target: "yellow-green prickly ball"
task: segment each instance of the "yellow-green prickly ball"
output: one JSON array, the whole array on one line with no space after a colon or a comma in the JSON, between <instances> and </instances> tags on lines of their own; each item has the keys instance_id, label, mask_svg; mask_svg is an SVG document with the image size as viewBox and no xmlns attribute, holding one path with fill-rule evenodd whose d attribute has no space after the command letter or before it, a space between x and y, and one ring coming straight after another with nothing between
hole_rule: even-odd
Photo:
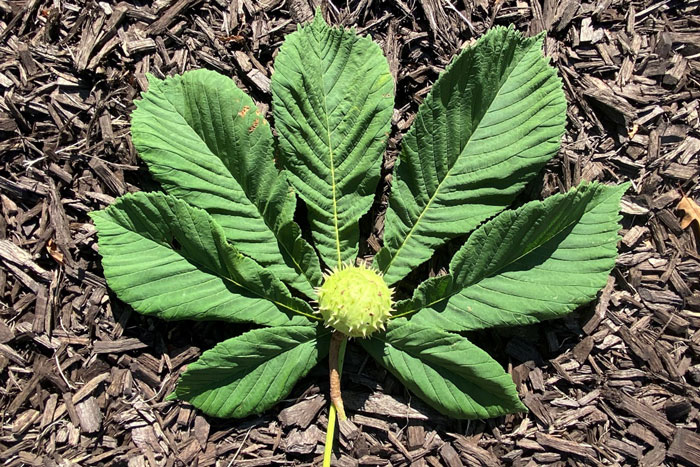
<instances>
[{"instance_id":1,"label":"yellow-green prickly ball","mask_svg":"<svg viewBox=\"0 0 700 467\"><path fill-rule=\"evenodd\" d=\"M389 288L380 273L362 263L358 266L344 265L337 269L327 276L325 282L317 289L318 299L318 310L324 318L326 324L351 337L366 337L384 327L391 314L393 304L392 297L393 289Z\"/></svg>"}]
</instances>

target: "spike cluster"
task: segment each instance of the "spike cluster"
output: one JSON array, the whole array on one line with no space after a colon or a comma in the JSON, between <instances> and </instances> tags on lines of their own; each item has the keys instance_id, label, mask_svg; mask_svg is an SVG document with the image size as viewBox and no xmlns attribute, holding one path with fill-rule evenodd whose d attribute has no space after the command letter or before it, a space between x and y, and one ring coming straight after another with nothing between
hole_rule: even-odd
<instances>
[{"instance_id":1,"label":"spike cluster","mask_svg":"<svg viewBox=\"0 0 700 467\"><path fill-rule=\"evenodd\" d=\"M388 287L380 273L361 262L360 266L345 265L333 270L328 274L324 274L325 280L322 286L316 289L318 297L318 308L316 312L322 315L327 325L351 337L366 337L381 329L385 329L385 324L391 315L393 304L392 295L394 290Z\"/></svg>"}]
</instances>

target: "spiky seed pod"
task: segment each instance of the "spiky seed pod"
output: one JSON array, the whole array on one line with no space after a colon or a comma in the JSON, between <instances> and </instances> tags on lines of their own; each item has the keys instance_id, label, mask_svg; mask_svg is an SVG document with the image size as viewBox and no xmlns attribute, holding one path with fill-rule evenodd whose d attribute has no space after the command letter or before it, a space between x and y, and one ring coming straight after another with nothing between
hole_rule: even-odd
<instances>
[{"instance_id":1,"label":"spiky seed pod","mask_svg":"<svg viewBox=\"0 0 700 467\"><path fill-rule=\"evenodd\" d=\"M362 263L360 266L344 265L330 273L321 287L317 288L318 300L318 309L323 317L326 324L351 337L367 337L380 329L384 329L386 321L390 318L393 305L392 296L393 290L387 286L380 273Z\"/></svg>"}]
</instances>

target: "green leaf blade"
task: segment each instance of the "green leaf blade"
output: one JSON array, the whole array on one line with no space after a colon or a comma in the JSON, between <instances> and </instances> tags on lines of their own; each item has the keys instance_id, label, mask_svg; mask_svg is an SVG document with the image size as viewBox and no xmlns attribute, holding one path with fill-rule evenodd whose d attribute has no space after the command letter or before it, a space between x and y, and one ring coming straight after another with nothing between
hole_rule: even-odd
<instances>
[{"instance_id":1,"label":"green leaf blade","mask_svg":"<svg viewBox=\"0 0 700 467\"><path fill-rule=\"evenodd\" d=\"M412 299L397 304L398 315L416 313L410 319L417 324L431 323L450 331L462 331L493 327L524 325L562 316L591 301L605 284L617 256L620 199L629 185L611 186L594 183L582 185L565 194L555 195L541 202L533 201L516 210L504 212L475 231L451 261L449 275L429 280L419 286Z\"/></svg>"},{"instance_id":2,"label":"green leaf blade","mask_svg":"<svg viewBox=\"0 0 700 467\"><path fill-rule=\"evenodd\" d=\"M105 277L110 287L120 299L128 303L138 312L170 320L220 320L232 322L250 322L262 325L311 324L306 318L293 312L309 314L312 310L305 303L291 297L283 284L248 258L242 257L226 240L222 230L204 210L190 207L183 201L165 194L140 192L123 196L108 208L91 214L97 228L99 245ZM232 269L247 267L249 278L232 274ZM253 285L263 275L268 281L266 289Z\"/></svg>"},{"instance_id":3,"label":"green leaf blade","mask_svg":"<svg viewBox=\"0 0 700 467\"><path fill-rule=\"evenodd\" d=\"M208 415L225 418L232 417L238 418L260 413L270 408L290 393L295 383L312 369L328 352L330 332L320 327L294 326L284 326L254 330L222 342L202 354L199 360L189 365L179 382L173 396L188 401Z\"/></svg>"},{"instance_id":4,"label":"green leaf blade","mask_svg":"<svg viewBox=\"0 0 700 467\"><path fill-rule=\"evenodd\" d=\"M441 75L420 107L415 122L405 137L387 210L384 246L375 259L390 284L398 281L412 269L430 258L434 249L449 239L469 232L482 222L508 206L525 185L558 150L566 119L566 103L560 81L541 53L542 38L524 38L516 30L497 27L491 30L472 47L463 51Z\"/></svg>"},{"instance_id":5,"label":"green leaf blade","mask_svg":"<svg viewBox=\"0 0 700 467\"><path fill-rule=\"evenodd\" d=\"M196 70L164 80L149 77L149 90L143 96L132 116L132 129L134 145L154 176L168 193L208 212L223 228L227 237L240 251L266 267L283 280L308 295L312 296L312 287L321 283L321 272L315 252L301 237L300 229L293 221L296 200L284 174L278 173L273 160L273 138L269 125L250 98L228 78L208 70Z\"/></svg>"},{"instance_id":6,"label":"green leaf blade","mask_svg":"<svg viewBox=\"0 0 700 467\"><path fill-rule=\"evenodd\" d=\"M443 331L433 326L418 325L400 320L391 322L386 333L359 341L362 346L384 367L400 380L405 386L438 411L453 418L466 419L490 418L509 413L526 410L520 401L511 376L504 371L502 367L485 352L463 337Z\"/></svg>"},{"instance_id":7,"label":"green leaf blade","mask_svg":"<svg viewBox=\"0 0 700 467\"><path fill-rule=\"evenodd\" d=\"M318 13L313 22L286 37L275 62L275 71L272 76L273 108L282 164L289 173L290 182L309 209L309 218L317 248L327 265L333 267L353 257L358 249L358 220L371 206L379 176L381 162L393 112L393 81L386 61L378 45L366 37L359 37L352 31L329 27Z\"/></svg>"}]
</instances>

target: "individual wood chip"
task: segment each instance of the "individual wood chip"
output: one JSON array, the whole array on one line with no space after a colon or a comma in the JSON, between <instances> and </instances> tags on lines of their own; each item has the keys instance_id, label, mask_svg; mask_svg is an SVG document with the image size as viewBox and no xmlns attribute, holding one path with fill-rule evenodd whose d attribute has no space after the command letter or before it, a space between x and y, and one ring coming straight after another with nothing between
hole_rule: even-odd
<instances>
[{"instance_id":1,"label":"individual wood chip","mask_svg":"<svg viewBox=\"0 0 700 467\"><path fill-rule=\"evenodd\" d=\"M605 442L605 444L607 447L627 457L639 460L643 455L643 450L642 446L636 444L626 440L619 440L612 437Z\"/></svg>"},{"instance_id":2,"label":"individual wood chip","mask_svg":"<svg viewBox=\"0 0 700 467\"><path fill-rule=\"evenodd\" d=\"M198 415L195 418L193 432L195 438L198 442L202 449L205 449L207 442L210 430L210 425L204 417Z\"/></svg>"},{"instance_id":3,"label":"individual wood chip","mask_svg":"<svg viewBox=\"0 0 700 467\"><path fill-rule=\"evenodd\" d=\"M200 2L200 0L179 0L169 8L154 22L147 28L146 32L153 35L157 35L165 31L175 19L177 16L188 8Z\"/></svg>"},{"instance_id":4,"label":"individual wood chip","mask_svg":"<svg viewBox=\"0 0 700 467\"><path fill-rule=\"evenodd\" d=\"M584 18L581 23L580 40L582 42L589 42L594 43L598 42L604 38L605 34L604 30L601 28L594 28L592 25L592 18Z\"/></svg>"},{"instance_id":5,"label":"individual wood chip","mask_svg":"<svg viewBox=\"0 0 700 467\"><path fill-rule=\"evenodd\" d=\"M522 399L522 401L533 414L543 423L547 426L551 425L553 422L553 417L547 407L542 403L541 396L535 394L531 392L527 392Z\"/></svg>"},{"instance_id":6,"label":"individual wood chip","mask_svg":"<svg viewBox=\"0 0 700 467\"><path fill-rule=\"evenodd\" d=\"M106 142L110 144L114 144L114 135L112 125L112 120L109 114L106 112L101 115L99 119L99 123L101 131L102 139Z\"/></svg>"},{"instance_id":7,"label":"individual wood chip","mask_svg":"<svg viewBox=\"0 0 700 467\"><path fill-rule=\"evenodd\" d=\"M12 433L16 435L20 435L30 428L35 422L41 418L41 414L38 410L30 409L23 412L17 416L12 424Z\"/></svg>"},{"instance_id":8,"label":"individual wood chip","mask_svg":"<svg viewBox=\"0 0 700 467\"><path fill-rule=\"evenodd\" d=\"M148 345L136 338L126 338L114 341L101 340L93 342L93 352L97 354L112 353L124 353L132 350L136 350L148 347Z\"/></svg>"},{"instance_id":9,"label":"individual wood chip","mask_svg":"<svg viewBox=\"0 0 700 467\"><path fill-rule=\"evenodd\" d=\"M589 445L563 439L562 438L538 432L536 434L536 439L539 444L547 448L553 449L566 454L574 454L574 455L592 460L596 459L597 451Z\"/></svg>"},{"instance_id":10,"label":"individual wood chip","mask_svg":"<svg viewBox=\"0 0 700 467\"><path fill-rule=\"evenodd\" d=\"M619 391L611 390L606 391L606 399L620 409L636 417L641 421L645 423L653 430L665 437L670 439L675 431L675 427L670 423L654 409L649 407L640 401Z\"/></svg>"},{"instance_id":11,"label":"individual wood chip","mask_svg":"<svg viewBox=\"0 0 700 467\"><path fill-rule=\"evenodd\" d=\"M103 373L96 376L83 385L80 390L75 393L72 398L72 402L76 404L90 394L102 383L106 381L110 378L110 373Z\"/></svg>"},{"instance_id":12,"label":"individual wood chip","mask_svg":"<svg viewBox=\"0 0 700 467\"><path fill-rule=\"evenodd\" d=\"M42 360L41 362L35 361L35 371L31 378L23 384L22 390L15 396L7 407L6 412L11 415L15 413L27 400L35 391L40 382L45 377L46 368L51 364L49 360Z\"/></svg>"},{"instance_id":13,"label":"individual wood chip","mask_svg":"<svg viewBox=\"0 0 700 467\"><path fill-rule=\"evenodd\" d=\"M233 57L243 72L249 73L253 68L253 66L247 54L242 51L233 51Z\"/></svg>"},{"instance_id":14,"label":"individual wood chip","mask_svg":"<svg viewBox=\"0 0 700 467\"><path fill-rule=\"evenodd\" d=\"M627 431L630 435L634 436L639 439L651 446L655 446L660 443L658 439L651 431L640 424L635 422L629 425Z\"/></svg>"},{"instance_id":15,"label":"individual wood chip","mask_svg":"<svg viewBox=\"0 0 700 467\"><path fill-rule=\"evenodd\" d=\"M594 101L597 107L609 118L615 122L622 125L626 125L636 118L636 110L628 101L614 93L609 86L600 80L589 77L589 85L583 92L584 95Z\"/></svg>"},{"instance_id":16,"label":"individual wood chip","mask_svg":"<svg viewBox=\"0 0 700 467\"><path fill-rule=\"evenodd\" d=\"M528 372L528 378L531 382L532 388L535 391L544 392L545 388L544 376L542 370L538 367L533 370Z\"/></svg>"},{"instance_id":17,"label":"individual wood chip","mask_svg":"<svg viewBox=\"0 0 700 467\"><path fill-rule=\"evenodd\" d=\"M523 449L531 450L540 452L545 450L545 448L534 440L528 438L524 438L516 441L516 446L517 446Z\"/></svg>"},{"instance_id":18,"label":"individual wood chip","mask_svg":"<svg viewBox=\"0 0 700 467\"><path fill-rule=\"evenodd\" d=\"M51 394L46 401L44 408L42 412L42 417L40 427L42 429L49 425L53 420L54 415L58 402L58 394Z\"/></svg>"},{"instance_id":19,"label":"individual wood chip","mask_svg":"<svg viewBox=\"0 0 700 467\"><path fill-rule=\"evenodd\" d=\"M319 411L326 405L326 399L322 396L316 396L309 399L303 400L291 406L284 409L280 412L278 417L283 427L297 426L302 429L306 429L317 416Z\"/></svg>"},{"instance_id":20,"label":"individual wood chip","mask_svg":"<svg viewBox=\"0 0 700 467\"><path fill-rule=\"evenodd\" d=\"M691 465L696 465L700 459L700 435L684 428L679 428L676 433L668 450L668 455L672 457L686 462Z\"/></svg>"},{"instance_id":21,"label":"individual wood chip","mask_svg":"<svg viewBox=\"0 0 700 467\"><path fill-rule=\"evenodd\" d=\"M367 397L366 394L362 394L347 390L342 392L345 406L349 411L359 411L396 418L404 419L427 420L428 416L409 406L399 401L395 398L389 395L381 393L374 393ZM421 404L415 402L416 407Z\"/></svg>"},{"instance_id":22,"label":"individual wood chip","mask_svg":"<svg viewBox=\"0 0 700 467\"><path fill-rule=\"evenodd\" d=\"M632 247L637 244L637 243L645 233L647 233L649 229L645 227L639 226L634 226L622 237L622 243L628 247Z\"/></svg>"},{"instance_id":23,"label":"individual wood chip","mask_svg":"<svg viewBox=\"0 0 700 467\"><path fill-rule=\"evenodd\" d=\"M197 457L201 450L200 444L198 443L196 439L190 438L181 443L178 447L178 452L177 456L180 461L185 465L192 465L193 461Z\"/></svg>"},{"instance_id":24,"label":"individual wood chip","mask_svg":"<svg viewBox=\"0 0 700 467\"><path fill-rule=\"evenodd\" d=\"M454 443L457 449L470 461L469 464L472 465L476 464L488 467L498 467L500 464L499 460L492 454L488 451L476 445L476 442L461 435L451 435L456 437Z\"/></svg>"},{"instance_id":25,"label":"individual wood chip","mask_svg":"<svg viewBox=\"0 0 700 467\"><path fill-rule=\"evenodd\" d=\"M0 240L0 258L4 261L12 263L30 272L44 281L47 282L51 281L52 274L34 262L30 254L10 241L2 239L4 240Z\"/></svg>"},{"instance_id":26,"label":"individual wood chip","mask_svg":"<svg viewBox=\"0 0 700 467\"><path fill-rule=\"evenodd\" d=\"M137 455L133 456L130 456L127 462L127 466L130 467L149 467L149 464L146 459L146 456L142 455Z\"/></svg>"},{"instance_id":27,"label":"individual wood chip","mask_svg":"<svg viewBox=\"0 0 700 467\"><path fill-rule=\"evenodd\" d=\"M317 445L324 442L325 438L325 434L315 425L311 425L308 429L304 430L293 429L285 440L285 452L289 452L297 454L309 454L314 451Z\"/></svg>"},{"instance_id":28,"label":"individual wood chip","mask_svg":"<svg viewBox=\"0 0 700 467\"><path fill-rule=\"evenodd\" d=\"M21 42L18 47L19 57L22 64L26 70L28 75L32 76L36 74L39 70L37 64L32 57L31 53L27 45Z\"/></svg>"},{"instance_id":29,"label":"individual wood chip","mask_svg":"<svg viewBox=\"0 0 700 467\"><path fill-rule=\"evenodd\" d=\"M338 420L338 430L340 435L339 439L341 444L346 449L350 450L353 444L361 434L361 431L359 427L349 419L344 420Z\"/></svg>"},{"instance_id":30,"label":"individual wood chip","mask_svg":"<svg viewBox=\"0 0 700 467\"><path fill-rule=\"evenodd\" d=\"M149 38L144 38L126 42L123 45L124 49L128 55L132 55L140 53L150 52L156 49L156 43L153 39Z\"/></svg>"},{"instance_id":31,"label":"individual wood chip","mask_svg":"<svg viewBox=\"0 0 700 467\"><path fill-rule=\"evenodd\" d=\"M411 455L406 448L395 435L390 431L387 432L387 437L393 446L394 445L401 454L409 461L411 460Z\"/></svg>"},{"instance_id":32,"label":"individual wood chip","mask_svg":"<svg viewBox=\"0 0 700 467\"><path fill-rule=\"evenodd\" d=\"M28 362L18 353L13 349L9 346L5 344L0 344L0 356L3 356L17 364L21 366L25 367L29 366Z\"/></svg>"},{"instance_id":33,"label":"individual wood chip","mask_svg":"<svg viewBox=\"0 0 700 467\"><path fill-rule=\"evenodd\" d=\"M578 362L583 364L587 359L590 353L594 346L595 342L593 337L588 336L583 339L574 347L573 352L574 357Z\"/></svg>"},{"instance_id":34,"label":"individual wood chip","mask_svg":"<svg viewBox=\"0 0 700 467\"><path fill-rule=\"evenodd\" d=\"M445 465L449 467L463 467L463 464L456 450L450 445L450 444L446 443L439 449L439 453Z\"/></svg>"},{"instance_id":35,"label":"individual wood chip","mask_svg":"<svg viewBox=\"0 0 700 467\"><path fill-rule=\"evenodd\" d=\"M143 450L150 450L159 453L163 452L163 449L160 444L157 434L152 425L145 425L141 426L138 426L132 429L131 432L132 439L136 446Z\"/></svg>"},{"instance_id":36,"label":"individual wood chip","mask_svg":"<svg viewBox=\"0 0 700 467\"><path fill-rule=\"evenodd\" d=\"M98 432L100 430L102 423L102 414L94 397L89 397L74 405L79 420L80 426L82 432L90 434Z\"/></svg>"},{"instance_id":37,"label":"individual wood chip","mask_svg":"<svg viewBox=\"0 0 700 467\"><path fill-rule=\"evenodd\" d=\"M378 418L374 417L365 416L360 414L356 414L352 416L352 422L358 425L370 427L374 429L386 432L390 431L390 424L385 421Z\"/></svg>"},{"instance_id":38,"label":"individual wood chip","mask_svg":"<svg viewBox=\"0 0 700 467\"><path fill-rule=\"evenodd\" d=\"M354 467L358 465L375 466L387 466L392 465L390 461L379 456L373 455L366 455L357 460L352 459L347 456L343 456L345 460L343 464L339 462L338 466L349 467L351 466Z\"/></svg>"},{"instance_id":39,"label":"individual wood chip","mask_svg":"<svg viewBox=\"0 0 700 467\"><path fill-rule=\"evenodd\" d=\"M684 165L679 163L673 162L666 167L661 171L662 175L666 176L680 180L686 180L691 179L695 176L697 172L697 166Z\"/></svg>"},{"instance_id":40,"label":"individual wood chip","mask_svg":"<svg viewBox=\"0 0 700 467\"><path fill-rule=\"evenodd\" d=\"M6 324L4 320L0 320L0 344L4 344L10 341L14 338L15 334L13 330Z\"/></svg>"},{"instance_id":41,"label":"individual wood chip","mask_svg":"<svg viewBox=\"0 0 700 467\"><path fill-rule=\"evenodd\" d=\"M332 465L339 467L356 467L361 464L353 458L345 454L341 454L340 457L335 460ZM383 465L381 464L375 464L378 465ZM378 459L382 460L381 458Z\"/></svg>"},{"instance_id":42,"label":"individual wood chip","mask_svg":"<svg viewBox=\"0 0 700 467\"><path fill-rule=\"evenodd\" d=\"M57 245L63 254L63 260L69 266L75 263L69 250L74 245L69 224L70 222L67 214L61 201L61 197L57 187L52 178L48 178L49 190L49 210L48 208L50 223L54 230L54 237Z\"/></svg>"},{"instance_id":43,"label":"individual wood chip","mask_svg":"<svg viewBox=\"0 0 700 467\"><path fill-rule=\"evenodd\" d=\"M640 461L639 465L644 466L659 466L663 464L666 458L667 452L663 444L658 444L652 449L646 453Z\"/></svg>"},{"instance_id":44,"label":"individual wood chip","mask_svg":"<svg viewBox=\"0 0 700 467\"><path fill-rule=\"evenodd\" d=\"M103 161L96 157L92 157L89 161L88 165L94 170L96 175L112 190L112 192L118 195L122 195L126 193L126 185Z\"/></svg>"},{"instance_id":45,"label":"individual wood chip","mask_svg":"<svg viewBox=\"0 0 700 467\"><path fill-rule=\"evenodd\" d=\"M253 82L258 89L264 93L269 94L270 92L270 78L269 78L256 68L254 68L247 73L248 78Z\"/></svg>"},{"instance_id":46,"label":"individual wood chip","mask_svg":"<svg viewBox=\"0 0 700 467\"><path fill-rule=\"evenodd\" d=\"M422 447L425 441L425 428L421 425L410 425L407 430L407 448L410 450L414 450Z\"/></svg>"},{"instance_id":47,"label":"individual wood chip","mask_svg":"<svg viewBox=\"0 0 700 467\"><path fill-rule=\"evenodd\" d=\"M533 459L538 465L551 464L561 461L562 456L558 453L554 452L545 452L541 453L536 453L533 455Z\"/></svg>"}]
</instances>

